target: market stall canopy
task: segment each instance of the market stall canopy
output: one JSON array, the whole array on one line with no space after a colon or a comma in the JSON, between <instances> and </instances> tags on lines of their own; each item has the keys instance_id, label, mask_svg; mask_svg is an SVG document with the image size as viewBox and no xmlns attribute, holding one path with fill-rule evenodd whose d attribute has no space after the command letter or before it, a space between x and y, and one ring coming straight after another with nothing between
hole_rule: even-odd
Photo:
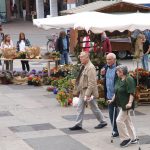
<instances>
[{"instance_id":1,"label":"market stall canopy","mask_svg":"<svg viewBox=\"0 0 150 150\"><path fill-rule=\"evenodd\" d=\"M39 19L35 19L33 20L33 24L37 26L38 27L42 28L46 30L54 28L58 29L65 28L63 29L68 28L74 28L74 25L81 21L82 20L83 20L88 23L91 17L92 18L101 18L101 16L106 16L107 14L96 12L83 12L81 13L80 13L69 15L54 17L45 18Z\"/></svg>"},{"instance_id":2,"label":"market stall canopy","mask_svg":"<svg viewBox=\"0 0 150 150\"><path fill-rule=\"evenodd\" d=\"M95 33L100 33L104 31L107 31L112 32L116 30L117 30L121 32L125 30L133 31L136 29L138 29L142 31L146 29L150 29L150 18L150 13L142 13L136 12L138 13L122 14L111 14L95 12L81 12L83 13L79 13L70 15L55 17L40 19L35 19L33 20L33 24L39 27L46 29L57 28L61 29L62 28L74 28L79 30L81 29L85 29L86 31L90 30Z\"/></svg>"},{"instance_id":3,"label":"market stall canopy","mask_svg":"<svg viewBox=\"0 0 150 150\"><path fill-rule=\"evenodd\" d=\"M94 16L88 19L91 21L85 22L85 20L81 20L74 25L74 28L79 29L85 29L86 31L90 30L95 33L100 33L104 31L107 31L112 32L116 30L122 32L126 30L133 31L137 29L141 30L142 31L147 30L145 29L150 29L150 21L148 18L150 17L150 13L142 13L136 12L138 13L122 14L109 14L99 13L102 14L100 18L94 17Z\"/></svg>"}]
</instances>

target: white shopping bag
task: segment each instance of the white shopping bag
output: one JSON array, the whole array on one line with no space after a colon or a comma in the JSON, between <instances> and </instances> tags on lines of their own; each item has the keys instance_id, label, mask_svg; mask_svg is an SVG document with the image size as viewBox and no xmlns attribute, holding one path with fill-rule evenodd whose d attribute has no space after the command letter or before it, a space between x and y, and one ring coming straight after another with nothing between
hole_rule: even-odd
<instances>
[{"instance_id":1,"label":"white shopping bag","mask_svg":"<svg viewBox=\"0 0 150 150\"><path fill-rule=\"evenodd\" d=\"M72 105L73 107L77 107L79 102L79 98L78 97L74 97L73 100Z\"/></svg>"}]
</instances>

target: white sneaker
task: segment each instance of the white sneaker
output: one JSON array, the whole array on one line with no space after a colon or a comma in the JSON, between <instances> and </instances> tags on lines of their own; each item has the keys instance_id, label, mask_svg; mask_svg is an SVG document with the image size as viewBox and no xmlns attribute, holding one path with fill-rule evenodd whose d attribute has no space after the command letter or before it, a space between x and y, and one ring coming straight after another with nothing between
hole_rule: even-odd
<instances>
[{"instance_id":1,"label":"white sneaker","mask_svg":"<svg viewBox=\"0 0 150 150\"><path fill-rule=\"evenodd\" d=\"M137 144L138 143L138 139L135 139L131 141L131 144Z\"/></svg>"}]
</instances>

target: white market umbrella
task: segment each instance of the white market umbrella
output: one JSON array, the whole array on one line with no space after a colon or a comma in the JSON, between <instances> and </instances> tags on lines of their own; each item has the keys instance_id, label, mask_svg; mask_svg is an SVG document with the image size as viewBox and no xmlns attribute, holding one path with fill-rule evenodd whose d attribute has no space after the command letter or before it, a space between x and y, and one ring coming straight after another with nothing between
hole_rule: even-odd
<instances>
[{"instance_id":1,"label":"white market umbrella","mask_svg":"<svg viewBox=\"0 0 150 150\"><path fill-rule=\"evenodd\" d=\"M147 30L145 29L150 29L150 20L147 18L150 18L150 13L142 13L136 12L138 13L122 14L111 14L101 15L101 19L100 17L99 19L94 17L90 19L91 20L87 23L84 21L80 21L74 25L74 28L79 29L84 29L88 31L89 30L90 30L95 33L100 33L106 31L112 32L116 30L122 32L126 30L133 31L137 29L141 30L142 31Z\"/></svg>"},{"instance_id":2,"label":"white market umbrella","mask_svg":"<svg viewBox=\"0 0 150 150\"><path fill-rule=\"evenodd\" d=\"M80 21L83 20L86 22L88 22L90 19L91 18L94 16L100 16L100 14L104 14L105 13L93 12L83 12L79 13L70 15L61 16L53 17L38 19L34 19L33 22L34 26L35 24L36 26L47 30L47 29L56 28L74 28L74 25Z\"/></svg>"}]
</instances>

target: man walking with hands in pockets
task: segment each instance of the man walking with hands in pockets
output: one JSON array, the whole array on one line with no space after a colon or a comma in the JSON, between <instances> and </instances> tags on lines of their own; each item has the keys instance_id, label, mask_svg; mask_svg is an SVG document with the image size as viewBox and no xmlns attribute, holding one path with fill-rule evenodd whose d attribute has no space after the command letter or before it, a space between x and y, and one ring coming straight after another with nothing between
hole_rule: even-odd
<instances>
[{"instance_id":1,"label":"man walking with hands in pockets","mask_svg":"<svg viewBox=\"0 0 150 150\"><path fill-rule=\"evenodd\" d=\"M83 114L84 116L85 107L87 103L89 104L92 111L96 117L99 122L98 126L94 127L97 129L99 129L105 127L107 124L105 120L104 122L104 117L101 111L98 107L96 100L96 98L98 98L99 93L98 95L97 81L96 70L94 66L91 62L89 57L89 53L87 52L81 52L79 56L80 60L82 64L82 66L78 77L77 78L76 82L77 84L77 89L79 93L79 101L77 109L78 114L77 117L75 126L74 126L68 129L73 130L82 130Z\"/></svg>"}]
</instances>

